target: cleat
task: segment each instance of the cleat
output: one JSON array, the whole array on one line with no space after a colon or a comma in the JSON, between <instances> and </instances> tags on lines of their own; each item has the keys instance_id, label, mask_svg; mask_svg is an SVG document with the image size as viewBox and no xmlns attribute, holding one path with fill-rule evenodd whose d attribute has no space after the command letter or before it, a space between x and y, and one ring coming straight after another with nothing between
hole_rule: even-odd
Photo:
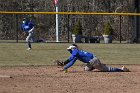
<instances>
[{"instance_id":1,"label":"cleat","mask_svg":"<svg viewBox=\"0 0 140 93\"><path fill-rule=\"evenodd\" d=\"M27 48L27 50L31 50L31 48Z\"/></svg>"},{"instance_id":2,"label":"cleat","mask_svg":"<svg viewBox=\"0 0 140 93\"><path fill-rule=\"evenodd\" d=\"M124 72L130 72L129 69L124 66L121 68L123 71Z\"/></svg>"}]
</instances>

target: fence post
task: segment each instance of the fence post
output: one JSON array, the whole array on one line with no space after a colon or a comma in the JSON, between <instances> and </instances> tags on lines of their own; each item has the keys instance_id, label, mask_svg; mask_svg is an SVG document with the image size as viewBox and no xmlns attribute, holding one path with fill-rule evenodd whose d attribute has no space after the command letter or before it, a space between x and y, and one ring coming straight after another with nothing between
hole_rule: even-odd
<instances>
[{"instance_id":1,"label":"fence post","mask_svg":"<svg viewBox=\"0 0 140 93\"><path fill-rule=\"evenodd\" d=\"M136 41L134 41L138 43L139 41L140 36L139 38L139 36L140 32L139 34L140 27L139 29L140 20L139 16L135 16L135 25L136 27L135 28L136 32L135 30L136 36L135 34L136 38ZM140 4L139 0L135 0L135 12L138 13L140 12L140 11L139 2Z\"/></svg>"},{"instance_id":2,"label":"fence post","mask_svg":"<svg viewBox=\"0 0 140 93\"><path fill-rule=\"evenodd\" d=\"M67 23L68 21L67 25L68 35L68 44L69 42L69 33L70 29L69 24L69 13L68 16Z\"/></svg>"},{"instance_id":3,"label":"fence post","mask_svg":"<svg viewBox=\"0 0 140 93\"><path fill-rule=\"evenodd\" d=\"M120 44L121 42L121 27L122 29L121 24L121 20L122 22L121 18L122 16L120 14L119 18L120 16Z\"/></svg>"},{"instance_id":4,"label":"fence post","mask_svg":"<svg viewBox=\"0 0 140 93\"><path fill-rule=\"evenodd\" d=\"M18 15L16 13L16 43L18 43Z\"/></svg>"}]
</instances>

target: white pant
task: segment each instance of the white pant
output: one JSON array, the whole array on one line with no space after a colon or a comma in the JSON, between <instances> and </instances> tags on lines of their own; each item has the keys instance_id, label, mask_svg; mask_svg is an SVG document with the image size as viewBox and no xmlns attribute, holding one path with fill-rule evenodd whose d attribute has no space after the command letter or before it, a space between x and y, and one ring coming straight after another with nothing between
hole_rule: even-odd
<instances>
[{"instance_id":1,"label":"white pant","mask_svg":"<svg viewBox=\"0 0 140 93\"><path fill-rule=\"evenodd\" d=\"M103 65L97 57L95 57L88 62L90 63L87 63L86 67L85 65L85 71L89 71L93 70L93 68L97 69L101 71L108 71L108 67L104 64Z\"/></svg>"},{"instance_id":2,"label":"white pant","mask_svg":"<svg viewBox=\"0 0 140 93\"><path fill-rule=\"evenodd\" d=\"M26 39L26 42L30 42L32 38L33 43L35 41L34 34L33 29L34 31L34 26L32 29L28 31L29 33Z\"/></svg>"}]
</instances>

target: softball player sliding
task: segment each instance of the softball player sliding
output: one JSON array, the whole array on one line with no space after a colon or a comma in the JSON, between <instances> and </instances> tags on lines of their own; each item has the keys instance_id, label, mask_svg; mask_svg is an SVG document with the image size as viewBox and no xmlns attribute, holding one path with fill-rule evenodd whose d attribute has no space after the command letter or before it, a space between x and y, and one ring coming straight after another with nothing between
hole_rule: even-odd
<instances>
[{"instance_id":1,"label":"softball player sliding","mask_svg":"<svg viewBox=\"0 0 140 93\"><path fill-rule=\"evenodd\" d=\"M28 46L27 50L31 50L32 49L31 44L31 42L30 42L32 38L33 42L35 41L34 34L33 29L34 31L34 25L31 21L27 22L26 19L23 19L22 25L22 29L24 32L28 32L28 37L27 35L26 41L28 45Z\"/></svg>"},{"instance_id":2,"label":"softball player sliding","mask_svg":"<svg viewBox=\"0 0 140 93\"><path fill-rule=\"evenodd\" d=\"M125 72L130 71L125 67L123 66L122 68L118 68L110 67L105 64L101 63L99 59L93 54L89 52L82 50L78 49L78 46L75 44L70 46L66 49L71 53L71 54L70 58L65 61L64 62L63 64L65 65L63 69L64 71L68 71L66 70L71 67L76 61L77 59L83 62L84 63L86 63L86 65L84 69L86 71L92 71L94 69L98 69L99 71L106 72Z\"/></svg>"}]
</instances>

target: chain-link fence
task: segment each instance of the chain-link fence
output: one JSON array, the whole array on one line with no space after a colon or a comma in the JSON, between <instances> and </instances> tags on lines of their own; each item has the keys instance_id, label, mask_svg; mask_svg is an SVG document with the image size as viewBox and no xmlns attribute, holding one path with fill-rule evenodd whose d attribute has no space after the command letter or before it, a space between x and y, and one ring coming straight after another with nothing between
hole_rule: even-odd
<instances>
[{"instance_id":1,"label":"chain-link fence","mask_svg":"<svg viewBox=\"0 0 140 93\"><path fill-rule=\"evenodd\" d=\"M113 29L113 40L118 41L120 41L120 39L123 41L132 40L134 39L135 31L135 23L134 16L125 16L99 15L59 15L59 41L63 42L72 41L72 30L74 27L77 21L80 21L82 25L82 28L83 36L91 37L92 36L102 36L103 32L104 32L107 21L109 21ZM14 42L18 40L23 40L27 37L26 36L21 29L22 19L24 15L14 14L10 15L2 14L0 16L1 19L0 24L1 24L0 29L1 29L0 34L0 39L3 40L16 40L12 42ZM34 24L35 22L35 29L34 31L36 35L36 38L39 39L46 40L51 42L55 42L56 38L55 17L55 15L43 15L35 14L37 15L32 15L33 19L32 20ZM39 21L42 20L44 21Z\"/></svg>"},{"instance_id":2,"label":"chain-link fence","mask_svg":"<svg viewBox=\"0 0 140 93\"><path fill-rule=\"evenodd\" d=\"M58 16L59 20L59 41L62 42L71 42L72 40L72 30L74 27L77 21L78 21L82 24L82 28L83 36L91 37L92 36L102 36L103 33L105 29L106 22L110 22L111 26L113 29L113 40L116 41L126 41L130 42L134 40L135 39L136 21L136 16L130 16L102 15L74 15L62 14ZM51 15L39 14L0 14L0 38L1 42L20 42L24 41L26 37L27 36L23 34L22 28L21 30L22 19L25 18L30 19L34 22L35 26L35 30L36 38L50 42L55 42L56 40L56 27L55 23L56 19L55 18L55 14ZM76 0L71 0L65 1L67 0L61 0L58 5L60 13L61 12L134 12L135 8L134 6L134 2L125 0L127 1L118 0L117 2L113 0L108 0L108 2L103 0L81 0L81 2L75 1ZM35 0L22 0L18 2L15 2L18 0L10 1L4 1L0 0L1 4L1 11L21 11L38 12L45 11L50 12L55 12L55 7L52 0L41 0L40 2Z\"/></svg>"}]
</instances>

